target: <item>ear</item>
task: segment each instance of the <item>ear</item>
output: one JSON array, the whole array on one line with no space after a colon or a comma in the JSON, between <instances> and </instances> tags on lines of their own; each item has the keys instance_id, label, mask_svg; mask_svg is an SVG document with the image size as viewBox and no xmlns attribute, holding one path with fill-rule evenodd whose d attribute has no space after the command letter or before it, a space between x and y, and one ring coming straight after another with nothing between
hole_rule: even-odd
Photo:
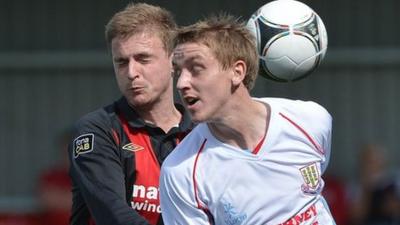
<instances>
[{"instance_id":1,"label":"ear","mask_svg":"<svg viewBox=\"0 0 400 225\"><path fill-rule=\"evenodd\" d=\"M247 67L246 63L242 60L239 60L235 62L232 68L233 68L233 72L232 83L234 86L237 86L241 84L245 77L247 71Z\"/></svg>"}]
</instances>

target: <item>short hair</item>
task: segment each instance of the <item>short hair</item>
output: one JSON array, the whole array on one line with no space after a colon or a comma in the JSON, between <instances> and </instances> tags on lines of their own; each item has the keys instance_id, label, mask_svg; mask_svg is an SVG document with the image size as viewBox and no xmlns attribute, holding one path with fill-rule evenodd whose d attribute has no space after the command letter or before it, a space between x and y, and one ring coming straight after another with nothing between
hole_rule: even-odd
<instances>
[{"instance_id":1,"label":"short hair","mask_svg":"<svg viewBox=\"0 0 400 225\"><path fill-rule=\"evenodd\" d=\"M243 83L249 91L253 88L258 72L259 66L259 62L255 39L244 23L240 19L223 13L218 15L213 15L192 25L180 28L177 35L175 45L177 45L189 42L197 42L205 45L210 48L221 65L223 69L226 69L233 65L238 60L243 60L247 66L247 71Z\"/></svg>"},{"instance_id":2,"label":"short hair","mask_svg":"<svg viewBox=\"0 0 400 225\"><path fill-rule=\"evenodd\" d=\"M166 51L170 54L174 48L174 40L177 29L177 25L171 12L161 7L143 3L130 3L123 10L118 12L110 19L105 28L105 37L108 44L111 45L112 40L117 37L120 38L126 38L130 36L141 32L148 31L158 33Z\"/></svg>"}]
</instances>

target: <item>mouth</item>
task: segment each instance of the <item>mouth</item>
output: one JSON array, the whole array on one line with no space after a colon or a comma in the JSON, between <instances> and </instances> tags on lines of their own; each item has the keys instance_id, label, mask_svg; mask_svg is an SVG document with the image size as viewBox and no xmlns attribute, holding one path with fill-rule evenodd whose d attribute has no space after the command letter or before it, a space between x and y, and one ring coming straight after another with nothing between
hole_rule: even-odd
<instances>
[{"instance_id":1,"label":"mouth","mask_svg":"<svg viewBox=\"0 0 400 225\"><path fill-rule=\"evenodd\" d=\"M134 91L139 91L143 89L143 87L136 86L134 87L130 87L129 90L133 91L136 92Z\"/></svg>"},{"instance_id":2,"label":"mouth","mask_svg":"<svg viewBox=\"0 0 400 225\"><path fill-rule=\"evenodd\" d=\"M192 106L199 101L199 99L194 97L184 97L184 102L185 102L187 106Z\"/></svg>"}]
</instances>

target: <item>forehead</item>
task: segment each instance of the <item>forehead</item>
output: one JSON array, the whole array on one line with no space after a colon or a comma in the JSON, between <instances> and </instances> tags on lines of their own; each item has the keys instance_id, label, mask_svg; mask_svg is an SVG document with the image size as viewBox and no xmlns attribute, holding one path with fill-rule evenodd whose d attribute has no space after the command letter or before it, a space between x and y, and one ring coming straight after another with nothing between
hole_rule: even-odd
<instances>
[{"instance_id":1,"label":"forehead","mask_svg":"<svg viewBox=\"0 0 400 225\"><path fill-rule=\"evenodd\" d=\"M152 33L148 31L144 31L142 32L133 34L126 37L116 37L112 40L112 44L111 45L112 49L121 49L123 50L130 49L132 50L138 48L154 48L163 47L163 44L161 38L156 34Z\"/></svg>"},{"instance_id":2,"label":"forehead","mask_svg":"<svg viewBox=\"0 0 400 225\"><path fill-rule=\"evenodd\" d=\"M199 59L199 60L204 59L214 58L212 52L210 48L203 44L198 43L194 43L190 42L192 43L186 43L180 44L175 48L173 56L174 62L180 62L188 60L192 60Z\"/></svg>"}]
</instances>

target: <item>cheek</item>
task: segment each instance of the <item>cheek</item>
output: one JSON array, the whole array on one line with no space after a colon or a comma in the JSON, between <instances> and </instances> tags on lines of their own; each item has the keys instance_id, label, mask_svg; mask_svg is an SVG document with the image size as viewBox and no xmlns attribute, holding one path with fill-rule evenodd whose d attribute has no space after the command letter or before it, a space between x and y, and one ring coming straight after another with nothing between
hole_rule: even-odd
<instances>
[{"instance_id":1,"label":"cheek","mask_svg":"<svg viewBox=\"0 0 400 225\"><path fill-rule=\"evenodd\" d=\"M217 103L218 107L222 107L232 96L232 86L230 82L228 82L224 81L226 82L215 83L216 85L212 88L214 89L213 94L213 96L211 96L211 100L213 97Z\"/></svg>"},{"instance_id":2,"label":"cheek","mask_svg":"<svg viewBox=\"0 0 400 225\"><path fill-rule=\"evenodd\" d=\"M206 87L208 90L218 94L218 96L225 95L230 92L232 86L232 82L226 76L226 74L225 74L218 73L211 76L210 75L210 79L208 79Z\"/></svg>"},{"instance_id":3,"label":"cheek","mask_svg":"<svg viewBox=\"0 0 400 225\"><path fill-rule=\"evenodd\" d=\"M119 84L121 82L124 80L124 77L121 73L121 71L115 71L115 78Z\"/></svg>"},{"instance_id":4,"label":"cheek","mask_svg":"<svg viewBox=\"0 0 400 225\"><path fill-rule=\"evenodd\" d=\"M204 95L205 95L208 102L207 104L217 105L218 106L223 102L230 96L226 86L227 85L222 83L216 82L210 82L209 84L202 87L202 91Z\"/></svg>"},{"instance_id":5,"label":"cheek","mask_svg":"<svg viewBox=\"0 0 400 225\"><path fill-rule=\"evenodd\" d=\"M128 83L128 78L122 74L119 74L115 73L115 78L118 86L121 91L126 88L126 86Z\"/></svg>"},{"instance_id":6,"label":"cheek","mask_svg":"<svg viewBox=\"0 0 400 225\"><path fill-rule=\"evenodd\" d=\"M172 78L172 73L171 69L165 66L163 67L159 67L154 69L150 75L153 77L151 78L153 82L162 83L164 83L171 80Z\"/></svg>"},{"instance_id":7,"label":"cheek","mask_svg":"<svg viewBox=\"0 0 400 225\"><path fill-rule=\"evenodd\" d=\"M120 80L125 78L123 77L126 76L126 75L128 71L128 69L126 67L114 66L114 72L116 79Z\"/></svg>"}]
</instances>

